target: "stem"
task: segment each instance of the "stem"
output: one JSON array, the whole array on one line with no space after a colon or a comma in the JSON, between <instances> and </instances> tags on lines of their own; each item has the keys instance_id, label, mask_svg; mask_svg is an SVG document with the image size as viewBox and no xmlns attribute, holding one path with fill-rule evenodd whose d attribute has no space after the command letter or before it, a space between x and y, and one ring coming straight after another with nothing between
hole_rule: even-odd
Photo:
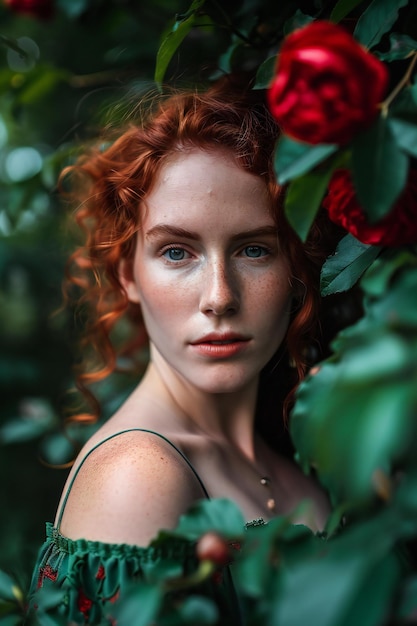
<instances>
[{"instance_id":1,"label":"stem","mask_svg":"<svg viewBox=\"0 0 417 626\"><path fill-rule=\"evenodd\" d=\"M18 53L22 58L27 58L28 56L27 52L21 48L18 44L16 40L10 38L3 35L0 35L0 41L2 44Z\"/></svg>"},{"instance_id":2,"label":"stem","mask_svg":"<svg viewBox=\"0 0 417 626\"><path fill-rule=\"evenodd\" d=\"M382 102L381 107L383 113L387 114L389 107L393 101L400 92L410 81L411 76L414 68L417 62L417 51L412 53L411 61L403 77L384 101Z\"/></svg>"},{"instance_id":3,"label":"stem","mask_svg":"<svg viewBox=\"0 0 417 626\"><path fill-rule=\"evenodd\" d=\"M176 591L200 584L209 578L216 570L216 565L212 561L204 560L199 563L197 570L184 578L173 579L165 581L165 588L170 591L174 590Z\"/></svg>"},{"instance_id":4,"label":"stem","mask_svg":"<svg viewBox=\"0 0 417 626\"><path fill-rule=\"evenodd\" d=\"M252 47L259 48L255 43L255 42L245 35L235 27L232 21L226 12L217 0L211 0L212 4L217 8L224 18L226 23L223 27L230 30L234 34L240 39ZM218 24L219 27L223 25Z\"/></svg>"}]
</instances>

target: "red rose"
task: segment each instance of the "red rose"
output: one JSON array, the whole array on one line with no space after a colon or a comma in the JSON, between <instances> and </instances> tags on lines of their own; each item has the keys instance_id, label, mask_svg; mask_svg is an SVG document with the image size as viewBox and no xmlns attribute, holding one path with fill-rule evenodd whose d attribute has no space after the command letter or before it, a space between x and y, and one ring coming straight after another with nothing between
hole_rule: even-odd
<instances>
[{"instance_id":1,"label":"red rose","mask_svg":"<svg viewBox=\"0 0 417 626\"><path fill-rule=\"evenodd\" d=\"M369 126L378 113L378 106L384 95L388 81L388 73L384 64L366 50L342 27L326 21L315 21L295 31L285 39L278 56L276 75L268 91L269 108L285 133L299 140L312 144L326 143L347 144L358 131Z\"/></svg>"},{"instance_id":2,"label":"red rose","mask_svg":"<svg viewBox=\"0 0 417 626\"><path fill-rule=\"evenodd\" d=\"M28 15L36 18L45 19L52 18L54 11L54 0L5 0L5 4L14 12Z\"/></svg>"},{"instance_id":3,"label":"red rose","mask_svg":"<svg viewBox=\"0 0 417 626\"><path fill-rule=\"evenodd\" d=\"M417 169L411 169L406 187L395 204L390 213L376 223L370 224L367 219L358 201L349 170L344 169L335 171L329 185L328 194L323 201L323 205L327 210L332 221L342 226L359 240L367 244L387 246L397 246L417 243Z\"/></svg>"}]
</instances>

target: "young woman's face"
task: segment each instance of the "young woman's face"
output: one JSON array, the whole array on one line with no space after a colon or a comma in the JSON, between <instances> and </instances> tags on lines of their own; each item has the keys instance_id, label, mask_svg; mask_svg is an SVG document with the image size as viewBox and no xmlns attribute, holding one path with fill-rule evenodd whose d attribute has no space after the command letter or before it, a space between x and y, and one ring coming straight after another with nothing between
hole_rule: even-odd
<instances>
[{"instance_id":1,"label":"young woman's face","mask_svg":"<svg viewBox=\"0 0 417 626\"><path fill-rule=\"evenodd\" d=\"M123 280L130 301L140 303L146 328L150 338L152 358L177 378L208 393L224 393L237 391L249 384L256 383L260 371L273 355L282 341L288 325L291 299L287 264L279 248L275 224L270 212L270 202L265 183L261 179L237 166L232 156L220 149L210 152L195 149L172 156L162 168L141 212L142 217L133 264L132 278Z\"/></svg>"}]
</instances>

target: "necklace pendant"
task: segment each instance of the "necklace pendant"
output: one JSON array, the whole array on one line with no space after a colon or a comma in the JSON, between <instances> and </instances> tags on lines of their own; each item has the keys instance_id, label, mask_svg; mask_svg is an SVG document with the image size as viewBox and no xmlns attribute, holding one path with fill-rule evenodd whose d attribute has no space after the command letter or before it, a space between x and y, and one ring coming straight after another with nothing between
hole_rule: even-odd
<instances>
[{"instance_id":1,"label":"necklace pendant","mask_svg":"<svg viewBox=\"0 0 417 626\"><path fill-rule=\"evenodd\" d=\"M271 512L276 510L275 509L276 505L275 500L274 498L269 498L267 501L267 507Z\"/></svg>"}]
</instances>

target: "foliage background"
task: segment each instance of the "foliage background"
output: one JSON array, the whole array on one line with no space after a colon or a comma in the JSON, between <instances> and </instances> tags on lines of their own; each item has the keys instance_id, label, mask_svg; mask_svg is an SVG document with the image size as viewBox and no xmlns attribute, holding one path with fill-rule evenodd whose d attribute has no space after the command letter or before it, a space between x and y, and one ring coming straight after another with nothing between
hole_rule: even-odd
<instances>
[{"instance_id":1,"label":"foliage background","mask_svg":"<svg viewBox=\"0 0 417 626\"><path fill-rule=\"evenodd\" d=\"M128 104L156 87L155 77L172 85L200 84L232 70L251 72L263 86L271 79L273 61L285 34L314 17L328 20L336 11L352 31L362 18L362 36L378 22L381 36L374 42L377 50L390 64L392 88L408 69L407 55L417 48L417 6L412 0L301 0L233 0L227 3L199 0L190 3L171 0L55 0L50 20L17 12L18 1L0 4L0 221L0 568L21 578L23 586L43 536L45 519L51 519L67 472L48 468L40 459L50 463L66 463L73 452L62 432L63 417L70 412L74 400L67 392L73 383L70 363L77 357L73 347L82 318L69 311L56 313L61 303L60 285L65 259L73 241L65 210L56 195L56 174L77 153L77 147L107 122L125 117ZM336 622L328 610L328 624L373 623L387 607L377 603L380 590L393 589L399 575L390 551L401 538L415 544L417 533L415 494L417 445L414 423L417 410L415 383L417 377L416 248L383 253L361 282L367 314L361 324L343 334L334 345L336 356L301 391L292 429L304 465L320 459L323 479L338 506L334 526L347 511L358 525L330 550L323 562L314 561L288 581L279 580L279 589L289 591L277 609L282 623L298 625L293 612L294 589L316 580L322 590L311 585L310 601L318 607L326 602L329 590L322 583L334 583L331 589L337 596L340 567L349 580L356 580L368 610L367 617L347 611ZM326 287L341 274L342 290L349 288L376 256L348 242L340 251L341 266L327 266ZM414 77L396 104L398 119L410 123L407 144L417 146L416 82ZM103 418L113 411L133 381L116 375L98 389L104 405ZM296 180L315 165L314 157L303 171L284 148L276 156L289 167L288 181ZM402 473L406 467L409 476L393 500L392 467ZM393 328L390 319L391 309L405 313ZM417 588L416 575L407 582L405 596ZM342 298L337 310L340 325L346 311ZM318 409L308 424L304 419L313 404ZM401 33L400 44L389 42L391 32ZM307 229L311 215L301 215L301 229ZM346 267L353 266L355 280L346 277ZM352 565L355 549L364 557ZM376 537L392 537L387 543L377 543ZM374 589L373 603L364 595ZM252 568L266 565L252 559ZM385 592L391 602L395 592Z\"/></svg>"}]
</instances>

